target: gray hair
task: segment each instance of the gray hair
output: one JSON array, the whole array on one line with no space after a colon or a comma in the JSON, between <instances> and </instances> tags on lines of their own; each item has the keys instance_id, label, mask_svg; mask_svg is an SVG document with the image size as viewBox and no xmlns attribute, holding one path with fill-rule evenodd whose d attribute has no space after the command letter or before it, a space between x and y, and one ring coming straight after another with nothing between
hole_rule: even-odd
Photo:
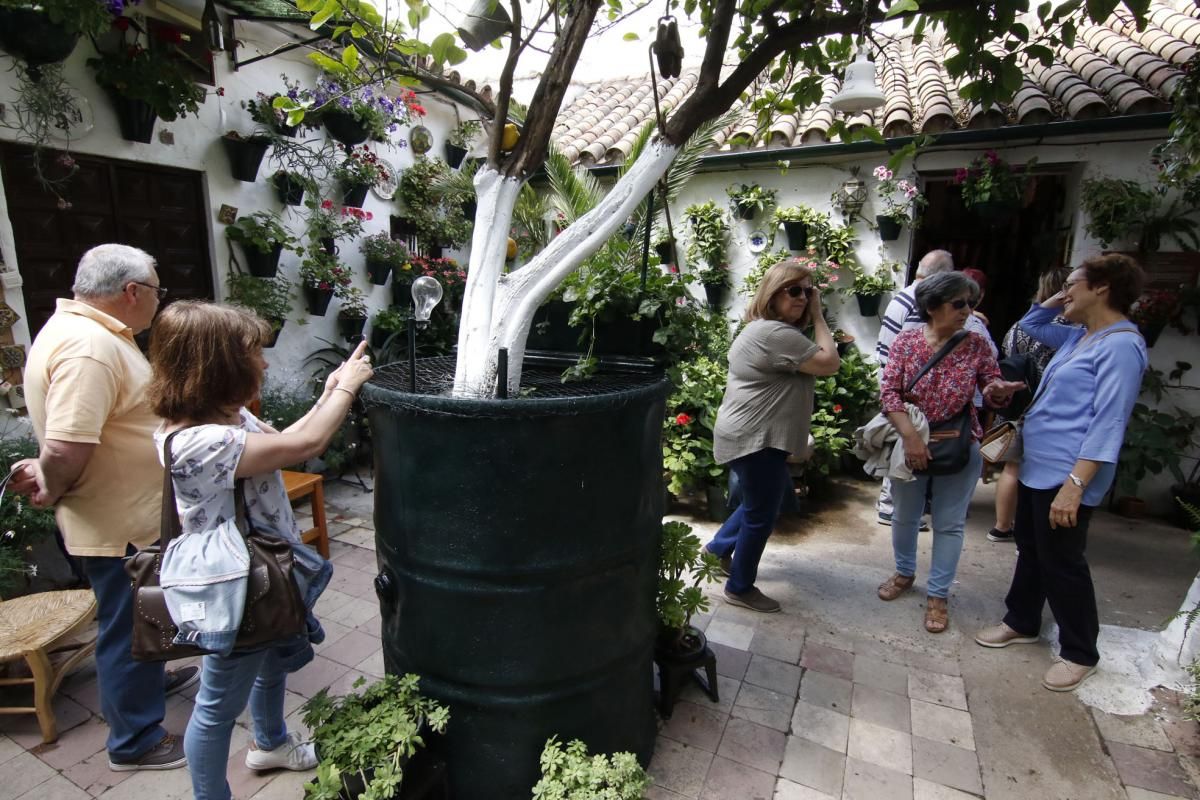
<instances>
[{"instance_id":1,"label":"gray hair","mask_svg":"<svg viewBox=\"0 0 1200 800\"><path fill-rule=\"evenodd\" d=\"M80 259L72 289L77 296L85 298L99 298L110 297L120 294L129 282L148 282L156 263L154 258L141 249L121 244L103 244L90 249Z\"/></svg>"},{"instance_id":2,"label":"gray hair","mask_svg":"<svg viewBox=\"0 0 1200 800\"><path fill-rule=\"evenodd\" d=\"M927 278L937 274L948 272L954 269L953 255L945 250L938 249L928 252L919 262L915 277L922 278Z\"/></svg>"},{"instance_id":3,"label":"gray hair","mask_svg":"<svg viewBox=\"0 0 1200 800\"><path fill-rule=\"evenodd\" d=\"M915 296L918 314L923 322L930 321L930 311L964 294L972 301L977 301L980 293L977 284L963 273L954 271L939 273L918 283L915 290Z\"/></svg>"}]
</instances>

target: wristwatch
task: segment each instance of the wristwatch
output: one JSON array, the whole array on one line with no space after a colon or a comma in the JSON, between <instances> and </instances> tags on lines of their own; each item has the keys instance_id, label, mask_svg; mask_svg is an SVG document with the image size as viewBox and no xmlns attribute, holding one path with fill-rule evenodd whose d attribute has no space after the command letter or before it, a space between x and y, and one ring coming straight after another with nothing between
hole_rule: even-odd
<instances>
[{"instance_id":1,"label":"wristwatch","mask_svg":"<svg viewBox=\"0 0 1200 800\"><path fill-rule=\"evenodd\" d=\"M1073 473L1069 473L1068 477L1071 482L1076 486L1081 489L1086 488L1086 484L1077 476Z\"/></svg>"}]
</instances>

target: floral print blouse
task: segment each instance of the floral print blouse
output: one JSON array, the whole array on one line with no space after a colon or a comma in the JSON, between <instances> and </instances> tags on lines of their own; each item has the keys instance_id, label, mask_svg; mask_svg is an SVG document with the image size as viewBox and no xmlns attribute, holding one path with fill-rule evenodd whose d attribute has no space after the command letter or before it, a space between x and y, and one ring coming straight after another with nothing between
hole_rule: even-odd
<instances>
[{"instance_id":1,"label":"floral print blouse","mask_svg":"<svg viewBox=\"0 0 1200 800\"><path fill-rule=\"evenodd\" d=\"M981 391L988 383L1000 377L999 367L989 345L980 334L971 332L956 348L918 381L908 399L923 412L931 425L948 420L956 415L966 406L972 415L972 428L975 439L982 439L983 432L973 402L976 387ZM892 343L881 383L882 412L905 412L904 389L935 352L926 341L923 326L901 332Z\"/></svg>"}]
</instances>

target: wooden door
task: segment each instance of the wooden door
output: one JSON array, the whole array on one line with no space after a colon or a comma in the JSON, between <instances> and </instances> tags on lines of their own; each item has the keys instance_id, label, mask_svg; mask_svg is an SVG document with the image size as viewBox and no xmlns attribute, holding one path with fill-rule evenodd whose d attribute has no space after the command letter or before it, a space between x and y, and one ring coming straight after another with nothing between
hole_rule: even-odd
<instances>
[{"instance_id":1,"label":"wooden door","mask_svg":"<svg viewBox=\"0 0 1200 800\"><path fill-rule=\"evenodd\" d=\"M28 147L6 144L0 147L0 165L14 236L17 261L24 283L23 292L32 337L54 311L56 298L70 297L76 264L86 249L109 241L142 248L155 257L161 284L171 290L167 302L181 298L213 299L213 276L208 248L207 220L200 172L149 165L94 156L73 155L79 166L65 193L72 207L61 210L56 199L36 182Z\"/></svg>"}]
</instances>

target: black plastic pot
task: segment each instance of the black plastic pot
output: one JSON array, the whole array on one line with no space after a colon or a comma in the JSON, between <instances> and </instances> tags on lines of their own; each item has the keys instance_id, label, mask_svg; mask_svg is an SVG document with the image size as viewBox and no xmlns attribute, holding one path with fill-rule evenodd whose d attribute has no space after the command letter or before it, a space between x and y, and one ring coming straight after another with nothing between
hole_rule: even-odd
<instances>
[{"instance_id":1,"label":"black plastic pot","mask_svg":"<svg viewBox=\"0 0 1200 800\"><path fill-rule=\"evenodd\" d=\"M345 111L336 110L327 112L321 117L327 131L332 138L345 145L352 146L360 144L367 140L367 130L353 115Z\"/></svg>"},{"instance_id":2,"label":"black plastic pot","mask_svg":"<svg viewBox=\"0 0 1200 800\"><path fill-rule=\"evenodd\" d=\"M280 202L288 205L297 206L302 204L305 190L305 185L303 180L288 173L275 173L272 179L272 184L276 189Z\"/></svg>"},{"instance_id":3,"label":"black plastic pot","mask_svg":"<svg viewBox=\"0 0 1200 800\"><path fill-rule=\"evenodd\" d=\"M705 494L708 517L711 522L723 523L729 517L728 500L725 488L719 485L710 485L705 487Z\"/></svg>"},{"instance_id":4,"label":"black plastic pot","mask_svg":"<svg viewBox=\"0 0 1200 800\"><path fill-rule=\"evenodd\" d=\"M1141 332L1148 348L1154 346L1165 329L1167 322L1164 320L1160 321L1139 324L1139 329Z\"/></svg>"},{"instance_id":5,"label":"black plastic pot","mask_svg":"<svg viewBox=\"0 0 1200 800\"><path fill-rule=\"evenodd\" d=\"M336 240L332 237L323 237L319 239L320 245L325 252L330 255L335 255L338 249L336 245Z\"/></svg>"},{"instance_id":6,"label":"black plastic pot","mask_svg":"<svg viewBox=\"0 0 1200 800\"><path fill-rule=\"evenodd\" d=\"M584 741L591 752L631 751L645 765L654 748L652 659L657 626L654 604L662 507L661 424L669 383L655 376L620 376L622 388L584 392L587 384L571 385L580 395L563 397L558 368L542 372L536 399L483 400L412 394L388 387L408 384L403 368L382 366L361 393L375 444L376 538L382 573L378 578L385 668L389 673L417 672L423 693L449 705L452 720L443 741L455 800L490 800L525 797L539 777L538 757L549 735ZM441 381L454 373L450 358L421 361L422 380Z\"/></svg>"},{"instance_id":7,"label":"black plastic pot","mask_svg":"<svg viewBox=\"0 0 1200 800\"><path fill-rule=\"evenodd\" d=\"M246 263L247 270L252 276L260 278L275 278L282 251L282 244L276 244L273 249L265 253L252 246L243 246L242 248Z\"/></svg>"},{"instance_id":8,"label":"black plastic pot","mask_svg":"<svg viewBox=\"0 0 1200 800\"><path fill-rule=\"evenodd\" d=\"M860 313L863 317L872 317L878 315L881 302L881 295L867 295L855 294Z\"/></svg>"},{"instance_id":9,"label":"black plastic pot","mask_svg":"<svg viewBox=\"0 0 1200 800\"><path fill-rule=\"evenodd\" d=\"M447 142L444 147L445 153L445 159L447 163L452 169L456 169L461 165L467 154L467 149L451 144Z\"/></svg>"},{"instance_id":10,"label":"black plastic pot","mask_svg":"<svg viewBox=\"0 0 1200 800\"><path fill-rule=\"evenodd\" d=\"M752 220L756 214L758 208L753 204L746 204L739 202L735 204L735 208L737 217L744 220Z\"/></svg>"},{"instance_id":11,"label":"black plastic pot","mask_svg":"<svg viewBox=\"0 0 1200 800\"><path fill-rule=\"evenodd\" d=\"M973 204L971 209L975 216L990 227L1001 227L1009 224L1018 211L1018 206L1014 203L999 201L986 201Z\"/></svg>"},{"instance_id":12,"label":"black plastic pot","mask_svg":"<svg viewBox=\"0 0 1200 800\"><path fill-rule=\"evenodd\" d=\"M714 655L708 646L705 634L689 625L681 638L676 638L674 631L661 631L655 645L654 658L659 674L659 713L665 720L671 717L674 704L688 680L695 680L714 703L719 702L719 696ZM701 680L696 671L702 668L706 671L706 680Z\"/></svg>"},{"instance_id":13,"label":"black plastic pot","mask_svg":"<svg viewBox=\"0 0 1200 800\"><path fill-rule=\"evenodd\" d=\"M806 223L797 221L786 221L782 223L788 240L788 246L790 250L802 250L806 249L807 243L807 227Z\"/></svg>"},{"instance_id":14,"label":"black plastic pot","mask_svg":"<svg viewBox=\"0 0 1200 800\"><path fill-rule=\"evenodd\" d=\"M302 290L305 297L308 312L312 315L317 316L324 316L333 297L333 289L321 289L313 286L305 285Z\"/></svg>"},{"instance_id":15,"label":"black plastic pot","mask_svg":"<svg viewBox=\"0 0 1200 800\"><path fill-rule=\"evenodd\" d=\"M1200 508L1200 484L1196 483L1176 484L1171 487L1171 493L1173 501L1173 519L1177 525L1191 531L1195 526L1186 510L1180 504L1180 500L1195 508Z\"/></svg>"},{"instance_id":16,"label":"black plastic pot","mask_svg":"<svg viewBox=\"0 0 1200 800\"><path fill-rule=\"evenodd\" d=\"M38 67L63 61L72 53L80 37L78 32L69 35L62 26L53 22L46 13L30 9L5 7L0 9L0 49L24 61L32 78L39 79Z\"/></svg>"},{"instance_id":17,"label":"black plastic pot","mask_svg":"<svg viewBox=\"0 0 1200 800\"><path fill-rule=\"evenodd\" d=\"M369 259L366 262L366 268L368 276L372 284L377 285L384 285L390 275L392 270L391 266L388 262Z\"/></svg>"},{"instance_id":18,"label":"black plastic pot","mask_svg":"<svg viewBox=\"0 0 1200 800\"><path fill-rule=\"evenodd\" d=\"M714 310L719 310L723 306L728 293L728 286L724 283L704 283L703 285L707 301L710 308Z\"/></svg>"},{"instance_id":19,"label":"black plastic pot","mask_svg":"<svg viewBox=\"0 0 1200 800\"><path fill-rule=\"evenodd\" d=\"M462 210L465 218L473 223L477 212L477 200L469 200L462 203Z\"/></svg>"},{"instance_id":20,"label":"black plastic pot","mask_svg":"<svg viewBox=\"0 0 1200 800\"><path fill-rule=\"evenodd\" d=\"M348 207L361 208L366 198L370 185L364 184L345 187L343 190L343 205Z\"/></svg>"},{"instance_id":21,"label":"black plastic pot","mask_svg":"<svg viewBox=\"0 0 1200 800\"><path fill-rule=\"evenodd\" d=\"M391 287L393 304L402 306L411 307L412 301L411 288L413 277L409 272L395 271Z\"/></svg>"},{"instance_id":22,"label":"black plastic pot","mask_svg":"<svg viewBox=\"0 0 1200 800\"><path fill-rule=\"evenodd\" d=\"M272 333L264 345L265 348L271 348L275 346L282 331L282 328L287 321L283 319L268 319L267 321L272 325Z\"/></svg>"},{"instance_id":23,"label":"black plastic pot","mask_svg":"<svg viewBox=\"0 0 1200 800\"><path fill-rule=\"evenodd\" d=\"M337 327L340 335L348 342L356 342L361 340L366 322L366 317L344 317L339 315L337 319Z\"/></svg>"},{"instance_id":24,"label":"black plastic pot","mask_svg":"<svg viewBox=\"0 0 1200 800\"><path fill-rule=\"evenodd\" d=\"M666 264L673 263L674 249L672 242L661 242L654 245L654 249L662 264Z\"/></svg>"},{"instance_id":25,"label":"black plastic pot","mask_svg":"<svg viewBox=\"0 0 1200 800\"><path fill-rule=\"evenodd\" d=\"M157 115L154 109L143 101L126 97L110 91L109 96L115 110L121 135L125 140L150 144Z\"/></svg>"},{"instance_id":26,"label":"black plastic pot","mask_svg":"<svg viewBox=\"0 0 1200 800\"><path fill-rule=\"evenodd\" d=\"M263 158L271 143L270 137L254 136L246 138L233 138L229 136L223 136L222 141L231 165L232 176L237 180L245 182L252 182L256 181L259 168Z\"/></svg>"},{"instance_id":27,"label":"black plastic pot","mask_svg":"<svg viewBox=\"0 0 1200 800\"><path fill-rule=\"evenodd\" d=\"M899 238L902 228L901 224L891 217L880 215L876 215L876 221L879 231L880 239L884 241L893 241Z\"/></svg>"}]
</instances>

